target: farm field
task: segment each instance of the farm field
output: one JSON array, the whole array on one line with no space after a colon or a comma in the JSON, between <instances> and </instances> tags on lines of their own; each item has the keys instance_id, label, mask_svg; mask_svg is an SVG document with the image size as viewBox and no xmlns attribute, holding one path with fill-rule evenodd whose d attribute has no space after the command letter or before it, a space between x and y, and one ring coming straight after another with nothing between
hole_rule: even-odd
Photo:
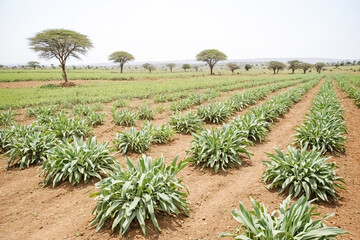
<instances>
[{"instance_id":1,"label":"farm field","mask_svg":"<svg viewBox=\"0 0 360 240\"><path fill-rule=\"evenodd\" d=\"M319 119L332 119L331 112L337 117L334 131L339 131L339 142L317 149L323 156L330 157L327 162L336 162L336 174L344 179L346 189L337 188L338 200L313 202L321 216L331 213L336 213L324 221L327 226L338 227L351 233L342 235L336 239L360 239L360 231L356 224L360 219L360 212L357 208L360 203L360 152L359 148L360 138L360 74L343 71L301 74L271 74L266 70L259 70L251 73L231 74L225 71L211 77L204 72L156 73L133 72L122 75L100 70L69 70L69 76L77 86L70 88L62 88L51 85L60 79L54 76L54 71L34 71L33 76L27 71L17 73L10 70L0 72L0 94L1 128L11 132L11 122L34 127L47 128L63 137L70 137L73 133L57 132L55 123L72 117L86 139L96 136L98 143L108 143L117 150L110 154L126 169L125 154L134 162L142 156L129 146L123 147L125 136L130 136L129 128L140 133L149 128L149 122L156 126L169 126L175 131L174 136L147 143L142 152L153 159L163 156L168 166L177 155L179 160L194 159L177 174L190 193L187 198L191 211L188 217L183 214L172 216L160 213L156 217L162 232L158 231L148 218L146 222L146 237L144 237L139 223L132 224L124 235L124 239L217 239L220 233L234 230L241 225L232 218L231 211L239 206L239 202L243 202L247 209L251 208L250 197L268 207L269 211L276 210L288 194L278 194L279 188L267 189L262 177L266 167L262 161L269 161L269 153L275 154L275 148L287 153L287 146L299 147L296 143L300 137L295 136L311 122L317 121L314 104L333 100L338 109L326 111L330 115ZM96 191L95 186L99 179L92 177L87 184L82 182L74 186L68 181L60 182L53 188L51 180L48 186L43 186L42 164L34 164L21 170L18 166L7 168L10 153L5 154L7 140L4 133L0 132L1 149L0 168L0 239L119 239L118 230L112 232L110 220L96 233L95 226L88 225L95 219L92 212L96 205L96 199L88 196ZM248 133L244 147L250 154L250 158L244 151L240 155L241 165L234 167L224 166L201 168L205 165L196 155L196 138L207 134L218 127L225 131L227 127L236 128L253 116L258 117L263 123L262 133ZM188 114L195 117L193 134L184 132L188 126L179 120ZM50 115L57 115L60 120L52 120Z\"/></svg>"}]
</instances>

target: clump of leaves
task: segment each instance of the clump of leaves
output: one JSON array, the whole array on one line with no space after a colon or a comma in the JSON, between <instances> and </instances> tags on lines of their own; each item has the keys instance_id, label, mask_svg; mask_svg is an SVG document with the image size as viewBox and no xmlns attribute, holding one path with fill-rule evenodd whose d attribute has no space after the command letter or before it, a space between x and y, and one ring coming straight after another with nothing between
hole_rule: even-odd
<instances>
[{"instance_id":1,"label":"clump of leaves","mask_svg":"<svg viewBox=\"0 0 360 240\"><path fill-rule=\"evenodd\" d=\"M113 121L116 125L127 126L134 126L134 125L138 118L137 114L130 111L131 110L126 109L125 110L115 111L112 112L113 120Z\"/></svg>"},{"instance_id":2,"label":"clump of leaves","mask_svg":"<svg viewBox=\"0 0 360 240\"><path fill-rule=\"evenodd\" d=\"M172 126L163 124L159 127L155 125L155 127L153 124L148 121L146 121L142 130L144 131L148 131L150 135L151 140L149 141L157 143L163 143L171 141L173 136L175 133L175 132Z\"/></svg>"},{"instance_id":3,"label":"clump of leaves","mask_svg":"<svg viewBox=\"0 0 360 240\"><path fill-rule=\"evenodd\" d=\"M139 119L144 120L149 120L153 119L154 115L154 111L149 106L145 105L143 106L139 109L137 114L139 118Z\"/></svg>"},{"instance_id":4,"label":"clump of leaves","mask_svg":"<svg viewBox=\"0 0 360 240\"><path fill-rule=\"evenodd\" d=\"M87 116L93 113L94 111L91 106L84 105L80 104L73 106L72 111L75 116Z\"/></svg>"},{"instance_id":5,"label":"clump of leaves","mask_svg":"<svg viewBox=\"0 0 360 240\"><path fill-rule=\"evenodd\" d=\"M112 109L115 110L119 108L121 108L125 107L129 105L128 102L123 99L120 99L118 100L112 104Z\"/></svg>"},{"instance_id":6,"label":"clump of leaves","mask_svg":"<svg viewBox=\"0 0 360 240\"><path fill-rule=\"evenodd\" d=\"M186 114L177 113L170 118L169 123L175 130L182 133L187 134L201 130L203 127L203 123L199 116L193 113L189 112L185 113Z\"/></svg>"},{"instance_id":7,"label":"clump of leaves","mask_svg":"<svg viewBox=\"0 0 360 240\"><path fill-rule=\"evenodd\" d=\"M188 194L186 186L182 184L181 180L175 177L177 173L187 166L187 161L182 161L177 164L177 156L172 162L170 166L166 166L163 157L153 160L149 157L143 156L138 160L136 165L126 156L127 167L126 171L120 169L112 174L107 178L102 180L96 184L96 188L101 190L90 196L97 196L97 203L93 211L95 217L90 225L97 225L96 231L100 230L106 221L112 221L112 232L115 228L119 228L120 235L125 234L131 223L137 220L141 228L144 235L146 235L146 220L150 219L155 227L160 231L161 230L156 217L162 212L169 214L176 214L183 213L188 216L189 210L186 198Z\"/></svg>"},{"instance_id":8,"label":"clump of leaves","mask_svg":"<svg viewBox=\"0 0 360 240\"><path fill-rule=\"evenodd\" d=\"M85 119L87 123L91 126L93 126L93 127L98 125L102 125L105 119L106 114L105 113L101 113L93 112L86 116L86 119Z\"/></svg>"},{"instance_id":9,"label":"clump of leaves","mask_svg":"<svg viewBox=\"0 0 360 240\"><path fill-rule=\"evenodd\" d=\"M190 101L188 99L185 99L181 100L177 102L171 103L170 108L173 112L176 112L184 110L190 107L191 105Z\"/></svg>"},{"instance_id":10,"label":"clump of leaves","mask_svg":"<svg viewBox=\"0 0 360 240\"><path fill-rule=\"evenodd\" d=\"M138 131L133 127L130 128L123 132L119 131L116 135L116 137L113 141L113 143L117 149L121 151L124 154L131 152L141 153L144 152L149 149L150 145L151 136L149 132L150 131L142 130Z\"/></svg>"},{"instance_id":11,"label":"clump of leaves","mask_svg":"<svg viewBox=\"0 0 360 240\"><path fill-rule=\"evenodd\" d=\"M7 146L10 142L10 140L13 134L13 132L9 130L5 129L1 129L0 132L0 148L2 152L7 152L5 151L9 148Z\"/></svg>"},{"instance_id":12,"label":"clump of leaves","mask_svg":"<svg viewBox=\"0 0 360 240\"><path fill-rule=\"evenodd\" d=\"M316 197L324 201L329 201L329 196L333 199L338 199L339 196L334 188L343 188L343 186L338 183L344 182L343 178L336 176L335 163L327 163L328 158L322 156L320 152L315 149L307 152L307 146L305 146L300 150L288 146L288 154L285 154L278 149L275 149L277 154L266 153L272 161L264 161L264 163L267 168L263 175L264 182L270 182L267 188L280 188L279 193L284 193L286 190L291 195L298 197L305 194L307 198Z\"/></svg>"},{"instance_id":13,"label":"clump of leaves","mask_svg":"<svg viewBox=\"0 0 360 240\"><path fill-rule=\"evenodd\" d=\"M14 113L11 109L7 111L5 111L0 113L0 126L2 126L6 127L11 126L15 124Z\"/></svg>"},{"instance_id":14,"label":"clump of leaves","mask_svg":"<svg viewBox=\"0 0 360 240\"><path fill-rule=\"evenodd\" d=\"M34 126L29 126L17 126L13 127L11 135L6 137L8 137L11 139L7 139L8 143L5 147L7 150L6 154L8 157L8 161L6 169L9 169L10 167L19 166L20 170L26 167L30 167L30 165L41 164L45 158L48 151L52 148L57 144L56 136L53 134L45 134L41 128Z\"/></svg>"},{"instance_id":15,"label":"clump of leaves","mask_svg":"<svg viewBox=\"0 0 360 240\"><path fill-rule=\"evenodd\" d=\"M228 167L241 165L241 161L242 157L240 154L246 154L249 158L251 153L247 151L247 147L251 142L245 138L243 134L239 131L229 126L226 125L222 128L219 127L215 129L213 128L192 134L194 138L191 143L190 154L189 159L197 164L201 164L205 167L213 168L216 174L218 171L221 167L225 172Z\"/></svg>"},{"instance_id":16,"label":"clump of leaves","mask_svg":"<svg viewBox=\"0 0 360 240\"><path fill-rule=\"evenodd\" d=\"M219 103L213 103L207 106L200 106L198 109L198 114L205 122L218 124L226 120L230 117L233 112L231 108L226 103L222 102L217 102Z\"/></svg>"},{"instance_id":17,"label":"clump of leaves","mask_svg":"<svg viewBox=\"0 0 360 240\"><path fill-rule=\"evenodd\" d=\"M244 233L239 228L237 233L225 232L220 234L219 237L231 237L235 239L241 239L248 240L252 239L259 240L280 239L317 240L330 240L339 235L348 233L340 228L326 226L323 221L334 214L327 215L315 221L311 218L320 214L314 213L316 207L311 207L312 201L308 201L308 198L303 196L290 206L290 195L280 205L279 210L276 210L269 214L265 205L261 204L250 197L253 206L253 210L249 212L241 202L240 205L240 211L236 209L232 211L232 215L235 220L242 224L242 229Z\"/></svg>"},{"instance_id":18,"label":"clump of leaves","mask_svg":"<svg viewBox=\"0 0 360 240\"><path fill-rule=\"evenodd\" d=\"M270 124L263 118L261 116L259 117L252 113L249 113L242 116L240 116L232 121L231 125L241 132L244 133L244 136L251 141L256 142L260 142L264 141L266 136L268 132L268 129Z\"/></svg>"},{"instance_id":19,"label":"clump of leaves","mask_svg":"<svg viewBox=\"0 0 360 240\"><path fill-rule=\"evenodd\" d=\"M86 142L81 138L74 137L72 143L62 142L50 151L47 156L42 165L42 174L45 176L44 183L46 185L52 182L54 188L59 183L68 180L71 184L75 185L81 182L87 183L93 176L101 180L102 178L101 174L109 174L117 168L117 164L114 158L110 153L110 150L107 143L98 143L95 137L89 138Z\"/></svg>"},{"instance_id":20,"label":"clump of leaves","mask_svg":"<svg viewBox=\"0 0 360 240\"><path fill-rule=\"evenodd\" d=\"M37 117L41 115L50 116L54 116L56 113L58 109L58 106L56 105L52 106L40 106L33 108L27 108L26 110L26 114L31 117Z\"/></svg>"}]
</instances>

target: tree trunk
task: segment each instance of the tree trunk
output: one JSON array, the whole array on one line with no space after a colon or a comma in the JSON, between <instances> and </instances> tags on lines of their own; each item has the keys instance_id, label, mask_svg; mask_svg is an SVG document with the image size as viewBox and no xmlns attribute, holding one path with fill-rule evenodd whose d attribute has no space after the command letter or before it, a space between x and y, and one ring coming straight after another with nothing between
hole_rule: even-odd
<instances>
[{"instance_id":1,"label":"tree trunk","mask_svg":"<svg viewBox=\"0 0 360 240\"><path fill-rule=\"evenodd\" d=\"M62 71L62 75L65 82L68 82L68 80L65 68L65 63L61 63Z\"/></svg>"},{"instance_id":2,"label":"tree trunk","mask_svg":"<svg viewBox=\"0 0 360 240\"><path fill-rule=\"evenodd\" d=\"M170 68L171 73L172 72L172 68Z\"/></svg>"},{"instance_id":3,"label":"tree trunk","mask_svg":"<svg viewBox=\"0 0 360 240\"><path fill-rule=\"evenodd\" d=\"M120 72L123 73L123 65L125 64L121 63L120 64Z\"/></svg>"},{"instance_id":4,"label":"tree trunk","mask_svg":"<svg viewBox=\"0 0 360 240\"><path fill-rule=\"evenodd\" d=\"M151 75L152 70L150 68L149 71Z\"/></svg>"},{"instance_id":5,"label":"tree trunk","mask_svg":"<svg viewBox=\"0 0 360 240\"><path fill-rule=\"evenodd\" d=\"M278 74L279 70L278 68L276 73Z\"/></svg>"},{"instance_id":6,"label":"tree trunk","mask_svg":"<svg viewBox=\"0 0 360 240\"><path fill-rule=\"evenodd\" d=\"M303 72L304 70L304 74L306 74L306 70L304 68Z\"/></svg>"},{"instance_id":7,"label":"tree trunk","mask_svg":"<svg viewBox=\"0 0 360 240\"><path fill-rule=\"evenodd\" d=\"M210 75L213 75L213 66L210 66Z\"/></svg>"},{"instance_id":8,"label":"tree trunk","mask_svg":"<svg viewBox=\"0 0 360 240\"><path fill-rule=\"evenodd\" d=\"M295 69L292 69L292 74L294 74Z\"/></svg>"},{"instance_id":9,"label":"tree trunk","mask_svg":"<svg viewBox=\"0 0 360 240\"><path fill-rule=\"evenodd\" d=\"M232 71L232 74L234 74L234 70L230 70Z\"/></svg>"},{"instance_id":10,"label":"tree trunk","mask_svg":"<svg viewBox=\"0 0 360 240\"><path fill-rule=\"evenodd\" d=\"M274 67L273 72L274 70L274 74L276 74L276 69Z\"/></svg>"}]
</instances>

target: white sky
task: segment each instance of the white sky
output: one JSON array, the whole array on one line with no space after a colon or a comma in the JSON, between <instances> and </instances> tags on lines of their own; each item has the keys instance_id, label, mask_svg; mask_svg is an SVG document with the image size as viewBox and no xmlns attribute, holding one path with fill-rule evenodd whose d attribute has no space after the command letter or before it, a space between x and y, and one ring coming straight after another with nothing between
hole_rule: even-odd
<instances>
[{"instance_id":1,"label":"white sky","mask_svg":"<svg viewBox=\"0 0 360 240\"><path fill-rule=\"evenodd\" d=\"M89 36L94 46L81 61L75 60L68 63L92 64L108 62L108 55L115 51L126 51L134 55L137 61L164 61L194 59L196 54L205 49L215 48L225 53L231 59L290 57L315 57L353 59L360 59L360 0L241 0L100 0L0 0L0 64L18 64L36 60L44 64L49 62L40 58L29 48L27 38L43 30L51 28L61 28L74 30Z\"/></svg>"}]
</instances>

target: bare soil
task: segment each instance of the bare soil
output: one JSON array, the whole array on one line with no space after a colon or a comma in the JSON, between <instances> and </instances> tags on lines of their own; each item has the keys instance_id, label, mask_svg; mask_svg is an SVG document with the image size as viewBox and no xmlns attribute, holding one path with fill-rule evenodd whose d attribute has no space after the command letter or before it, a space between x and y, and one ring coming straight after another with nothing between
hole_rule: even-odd
<instances>
[{"instance_id":1,"label":"bare soil","mask_svg":"<svg viewBox=\"0 0 360 240\"><path fill-rule=\"evenodd\" d=\"M274 124L265 142L251 147L250 151L255 155L250 159L244 159L242 167L215 174L211 170L203 169L190 165L180 172L179 176L188 187L190 192L188 200L193 211L190 217L178 216L180 217L162 216L157 217L163 232L160 233L148 222L148 236L144 238L138 225L134 224L131 230L123 237L127 239L218 239L218 234L225 231L233 230L240 225L232 219L230 211L238 206L240 201L250 208L249 196L267 205L270 212L274 210L283 200L286 196L278 195L277 191L268 191L261 179L262 174L265 168L261 161L267 159L266 152L274 152L274 147L285 150L288 144L292 144L295 130L301 123L311 104L311 100L318 90L323 81L307 93L299 103L295 104L286 115ZM91 214L97 200L88 197L94 190L95 181L77 186L64 183L55 188L49 187L40 187L43 179L40 175L41 169L37 167L32 167L21 171L16 169L5 171L6 158L3 154L0 158L0 222L0 239L119 239L118 234L105 227L97 233L89 224L93 218ZM349 231L354 235L346 235L338 239L360 239L360 229L356 227L356 223L360 222L360 212L357 208L360 203L360 179L358 174L360 169L359 146L360 130L358 126L360 119L360 110L354 106L351 99L345 99L346 94L337 89L337 93L344 107L346 124L349 132L345 155L331 158L339 165L339 175L344 177L347 183L347 189L340 191L341 199L337 204L320 204L318 210L323 214L334 212L335 216L326 223L330 226L337 226ZM160 145L153 145L147 154L155 158L163 155L169 164L177 154L180 159L184 159L193 136L177 134L171 143ZM101 141L111 141L117 129L122 129L111 124L111 115L107 114L106 124L95 129L95 133ZM117 158L120 162L124 162L124 156L117 154ZM134 154L130 158L135 159L140 155ZM162 122L162 117L167 118L166 114L156 121ZM266 100L274 94L268 96Z\"/></svg>"}]
</instances>

